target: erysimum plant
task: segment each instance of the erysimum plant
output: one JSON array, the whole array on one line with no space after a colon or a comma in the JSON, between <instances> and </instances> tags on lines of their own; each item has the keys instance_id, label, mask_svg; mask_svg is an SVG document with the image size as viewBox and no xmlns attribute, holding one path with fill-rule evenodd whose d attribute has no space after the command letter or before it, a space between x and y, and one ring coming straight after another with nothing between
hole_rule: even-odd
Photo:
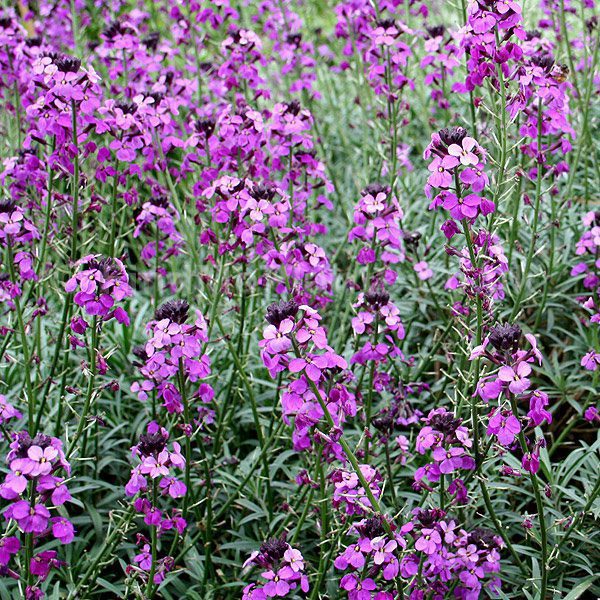
<instances>
[{"instance_id":1,"label":"erysimum plant","mask_svg":"<svg viewBox=\"0 0 600 600\"><path fill-rule=\"evenodd\" d=\"M285 598L375 600L464 598L590 598L600 596L598 525L599 496L600 248L597 93L600 32L595 2L474 0L446 3L416 0L202 0L145 1L42 0L4 4L0 12L0 440L4 459L0 485L0 598L281 599Z\"/></svg>"}]
</instances>

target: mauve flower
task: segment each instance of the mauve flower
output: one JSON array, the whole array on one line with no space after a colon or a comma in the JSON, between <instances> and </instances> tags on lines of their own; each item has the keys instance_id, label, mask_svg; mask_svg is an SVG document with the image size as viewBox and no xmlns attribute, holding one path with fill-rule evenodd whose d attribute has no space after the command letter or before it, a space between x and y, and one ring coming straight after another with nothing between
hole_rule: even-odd
<instances>
[{"instance_id":1,"label":"mauve flower","mask_svg":"<svg viewBox=\"0 0 600 600\"><path fill-rule=\"evenodd\" d=\"M52 462L58 455L58 451L51 446L43 449L38 446L32 446L28 449L27 456L31 465L24 470L27 474L33 477L43 475L48 475L52 470Z\"/></svg>"},{"instance_id":2,"label":"mauve flower","mask_svg":"<svg viewBox=\"0 0 600 600\"><path fill-rule=\"evenodd\" d=\"M394 540L389 540L384 536L375 537L371 542L372 550L374 551L373 560L376 565L379 565L387 561L392 557L392 553L397 547L397 542Z\"/></svg>"},{"instance_id":3,"label":"mauve flower","mask_svg":"<svg viewBox=\"0 0 600 600\"><path fill-rule=\"evenodd\" d=\"M307 356L304 358L300 357L291 360L288 366L290 373L298 373L304 371L309 379L316 383L321 378L322 372L328 366L328 362L327 358L321 355L315 355L311 356Z\"/></svg>"},{"instance_id":4,"label":"mauve flower","mask_svg":"<svg viewBox=\"0 0 600 600\"><path fill-rule=\"evenodd\" d=\"M73 540L75 532L74 528L71 522L66 519L62 517L56 517L51 519L52 529L52 534L63 544L68 544Z\"/></svg>"},{"instance_id":5,"label":"mauve flower","mask_svg":"<svg viewBox=\"0 0 600 600\"><path fill-rule=\"evenodd\" d=\"M516 436L521 430L521 426L518 418L508 411L496 411L490 419L488 423L487 434L489 435L493 434L497 436L499 443L505 446L511 445Z\"/></svg>"},{"instance_id":6,"label":"mauve flower","mask_svg":"<svg viewBox=\"0 0 600 600\"><path fill-rule=\"evenodd\" d=\"M421 261L414 264L414 269L417 275L420 280L425 281L433 277L433 271L429 267L428 263L425 261Z\"/></svg>"},{"instance_id":7,"label":"mauve flower","mask_svg":"<svg viewBox=\"0 0 600 600\"><path fill-rule=\"evenodd\" d=\"M421 536L415 541L415 548L428 554L433 554L441 545L441 536L437 530L424 528L421 532Z\"/></svg>"},{"instance_id":8,"label":"mauve flower","mask_svg":"<svg viewBox=\"0 0 600 600\"><path fill-rule=\"evenodd\" d=\"M48 551L43 551L37 554L31 559L30 566L30 572L34 575L38 577L43 581L47 578L51 568L58 568L65 563L56 558L57 556L57 552L53 550L46 550Z\"/></svg>"},{"instance_id":9,"label":"mauve flower","mask_svg":"<svg viewBox=\"0 0 600 600\"><path fill-rule=\"evenodd\" d=\"M0 565L5 566L9 564L11 556L18 553L20 549L21 545L19 539L13 536L8 537L0 538Z\"/></svg>"},{"instance_id":10,"label":"mauve flower","mask_svg":"<svg viewBox=\"0 0 600 600\"><path fill-rule=\"evenodd\" d=\"M42 504L34 504L32 507L29 502L25 500L20 500L7 508L4 512L4 516L8 519L12 518L16 520L21 530L26 533L32 532L37 533L41 533L47 528L48 520L50 517L50 511Z\"/></svg>"},{"instance_id":11,"label":"mauve flower","mask_svg":"<svg viewBox=\"0 0 600 600\"><path fill-rule=\"evenodd\" d=\"M467 135L462 141L460 146L457 144L451 144L448 148L448 152L450 155L459 159L461 164L467 166L472 165L476 165L480 162L477 154L473 150L479 149L477 141Z\"/></svg>"},{"instance_id":12,"label":"mauve flower","mask_svg":"<svg viewBox=\"0 0 600 600\"><path fill-rule=\"evenodd\" d=\"M590 371L595 371L600 365L600 354L592 350L583 356L580 362L581 366Z\"/></svg>"},{"instance_id":13,"label":"mauve flower","mask_svg":"<svg viewBox=\"0 0 600 600\"><path fill-rule=\"evenodd\" d=\"M454 182L454 175L452 170L459 164L459 160L453 156L446 156L442 157L436 156L430 164L429 163L428 169L431 173L428 178L427 183L433 187L438 188L450 188Z\"/></svg>"},{"instance_id":14,"label":"mauve flower","mask_svg":"<svg viewBox=\"0 0 600 600\"><path fill-rule=\"evenodd\" d=\"M439 464L439 469L441 473L448 474L462 467L464 450L459 447L453 447L446 449L439 447L433 450L433 457Z\"/></svg>"},{"instance_id":15,"label":"mauve flower","mask_svg":"<svg viewBox=\"0 0 600 600\"><path fill-rule=\"evenodd\" d=\"M288 581L293 575L293 570L286 566L276 572L270 570L262 573L262 577L269 580L263 587L264 592L267 597L286 596L290 589L290 584Z\"/></svg>"},{"instance_id":16,"label":"mauve flower","mask_svg":"<svg viewBox=\"0 0 600 600\"><path fill-rule=\"evenodd\" d=\"M290 568L296 573L304 570L304 566L303 557L301 553L297 550L292 548L288 548L284 554L284 560L288 563Z\"/></svg>"},{"instance_id":17,"label":"mauve flower","mask_svg":"<svg viewBox=\"0 0 600 600\"><path fill-rule=\"evenodd\" d=\"M498 379L509 384L508 387L513 394L519 394L528 389L531 383L527 377L532 371L531 366L525 362L519 362L515 368L508 366L502 366L498 372Z\"/></svg>"},{"instance_id":18,"label":"mauve flower","mask_svg":"<svg viewBox=\"0 0 600 600\"><path fill-rule=\"evenodd\" d=\"M357 569L362 569L365 563L365 556L369 554L372 550L371 541L367 538L363 537L358 540L356 544L349 545L342 554L338 556L334 562L335 567L344 571L349 565Z\"/></svg>"}]
</instances>

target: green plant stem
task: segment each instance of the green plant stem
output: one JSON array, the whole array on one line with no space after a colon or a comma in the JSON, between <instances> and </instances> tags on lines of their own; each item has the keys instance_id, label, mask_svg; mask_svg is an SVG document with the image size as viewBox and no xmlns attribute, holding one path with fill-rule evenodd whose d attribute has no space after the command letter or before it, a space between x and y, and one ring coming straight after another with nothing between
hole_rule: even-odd
<instances>
[{"instance_id":1,"label":"green plant stem","mask_svg":"<svg viewBox=\"0 0 600 600\"><path fill-rule=\"evenodd\" d=\"M120 536L123 536L136 513L132 503L123 514L118 524L106 538L102 547L88 567L82 576L78 578L76 586L69 592L68 599L71 600L81 597L79 592L87 586L89 580L96 576L98 570L104 558L112 553L116 544L118 543ZM112 560L117 559L113 554Z\"/></svg>"},{"instance_id":2,"label":"green plant stem","mask_svg":"<svg viewBox=\"0 0 600 600\"><path fill-rule=\"evenodd\" d=\"M94 317L92 323L92 330L90 352L90 372L85 400L84 404L76 432L69 445L66 454L67 461L71 456L77 443L83 432L91 407L94 394L94 389L97 372L97 366L98 334L98 318Z\"/></svg>"},{"instance_id":3,"label":"green plant stem","mask_svg":"<svg viewBox=\"0 0 600 600\"><path fill-rule=\"evenodd\" d=\"M521 283L517 296L514 302L513 309L509 319L513 321L520 309L520 305L524 295L536 245L539 220L540 205L542 192L543 166L543 158L541 146L542 140L542 110L541 103L538 107L538 129L537 144L538 154L536 184L536 192L534 206L534 212L530 243L522 276Z\"/></svg>"},{"instance_id":4,"label":"green plant stem","mask_svg":"<svg viewBox=\"0 0 600 600\"><path fill-rule=\"evenodd\" d=\"M532 484L537 509L540 528L541 558L541 581L540 598L545 600L546 596L548 575L548 549L547 534L543 503L536 474L529 472L529 476ZM528 452L527 442L522 427L517 437L524 455ZM518 408L516 402L516 398L511 393L510 398L511 408L513 415L518 415Z\"/></svg>"},{"instance_id":5,"label":"green plant stem","mask_svg":"<svg viewBox=\"0 0 600 600\"><path fill-rule=\"evenodd\" d=\"M257 438L262 449L265 443L264 435L258 412L258 407L253 388L249 381L235 347L227 335L225 331L218 315L215 315L215 320L224 338L233 359L239 375L246 390L249 397ZM267 490L269 516L272 518L274 506L274 501L269 474L269 467L265 454L262 459L263 465L263 473Z\"/></svg>"},{"instance_id":6,"label":"green plant stem","mask_svg":"<svg viewBox=\"0 0 600 600\"><path fill-rule=\"evenodd\" d=\"M153 525L151 527L151 566L148 578L146 590L146 596L151 599L154 594L153 590L154 586L154 576L156 571L157 561L157 526ZM153 478L152 485L153 508L156 507L157 501L157 480Z\"/></svg>"},{"instance_id":7,"label":"green plant stem","mask_svg":"<svg viewBox=\"0 0 600 600\"><path fill-rule=\"evenodd\" d=\"M111 197L111 220L110 235L108 245L108 256L113 257L115 256L115 245L117 233L117 227L118 221L117 217L118 209L118 197L119 165L119 161L116 157L114 166L115 172L113 179L113 185ZM158 255L158 247L156 251Z\"/></svg>"},{"instance_id":8,"label":"green plant stem","mask_svg":"<svg viewBox=\"0 0 600 600\"><path fill-rule=\"evenodd\" d=\"M373 493L360 468L357 458L342 434L338 440L343 450L358 478L373 509L376 513L383 514L382 508L379 502ZM323 412L328 425L331 429L335 429L335 423L328 409L325 401L322 396L320 391L316 385L311 379L307 378L308 383L320 406ZM295 352L298 357L302 356L295 341L292 340ZM387 532L391 534L391 528L388 522L384 518L384 526Z\"/></svg>"},{"instance_id":9,"label":"green plant stem","mask_svg":"<svg viewBox=\"0 0 600 600\"><path fill-rule=\"evenodd\" d=\"M190 435L186 432L184 445L185 449L185 459L186 461L184 475L184 481L186 488L186 493L184 497L182 513L182 517L186 519L188 514L189 504L189 500L191 493L190 481L192 456ZM180 357L178 367L178 385L183 407L184 424L191 427L191 421L186 389L185 371L182 357Z\"/></svg>"},{"instance_id":10,"label":"green plant stem","mask_svg":"<svg viewBox=\"0 0 600 600\"><path fill-rule=\"evenodd\" d=\"M21 341L23 357L23 368L25 379L25 387L27 395L28 419L28 423L29 431L32 432L34 427L35 399L31 378L31 363L23 312L19 296L17 294L13 300L17 317L17 323ZM9 239L7 246L7 260L10 278L13 285L18 285L14 265L14 258L12 248L12 240Z\"/></svg>"}]
</instances>

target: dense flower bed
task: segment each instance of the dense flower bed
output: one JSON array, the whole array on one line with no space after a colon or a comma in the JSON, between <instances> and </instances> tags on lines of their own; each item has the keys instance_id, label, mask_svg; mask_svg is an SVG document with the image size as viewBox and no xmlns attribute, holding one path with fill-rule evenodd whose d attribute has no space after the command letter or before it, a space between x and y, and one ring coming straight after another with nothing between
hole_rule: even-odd
<instances>
[{"instance_id":1,"label":"dense flower bed","mask_svg":"<svg viewBox=\"0 0 600 600\"><path fill-rule=\"evenodd\" d=\"M2 109L0 228L0 443L4 460L1 488L0 596L30 598L346 598L353 600L598 597L600 549L597 536L600 489L600 214L598 158L599 29L594 0L524 3L501 0L462 0L457 4L416 0L231 0L154 2L20 1L0 13L0 101Z\"/></svg>"}]
</instances>

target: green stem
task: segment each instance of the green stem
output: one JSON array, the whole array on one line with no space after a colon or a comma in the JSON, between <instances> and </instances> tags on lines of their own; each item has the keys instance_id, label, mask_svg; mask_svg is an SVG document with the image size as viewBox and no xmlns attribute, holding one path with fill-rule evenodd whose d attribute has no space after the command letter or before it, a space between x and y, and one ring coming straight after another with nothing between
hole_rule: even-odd
<instances>
[{"instance_id":1,"label":"green stem","mask_svg":"<svg viewBox=\"0 0 600 600\"><path fill-rule=\"evenodd\" d=\"M538 106L538 125L537 148L538 153L537 166L536 191L533 220L530 243L526 259L525 267L522 276L521 284L509 319L513 321L520 309L520 304L523 298L529 274L537 240L537 234L539 219L543 172L543 157L541 145L542 141L542 106L540 102Z\"/></svg>"},{"instance_id":2,"label":"green stem","mask_svg":"<svg viewBox=\"0 0 600 600\"><path fill-rule=\"evenodd\" d=\"M153 591L154 585L154 577L156 572L157 560L157 526L153 525L151 528L151 566L148 578L146 590L146 595L148 598L152 598L154 593ZM152 486L153 508L156 507L157 501L157 480L153 478Z\"/></svg>"},{"instance_id":3,"label":"green stem","mask_svg":"<svg viewBox=\"0 0 600 600\"><path fill-rule=\"evenodd\" d=\"M545 600L546 596L548 573L548 550L547 533L544 512L544 508L539 487L537 475L529 471L529 475L532 485L537 509L540 528L541 558L541 581L540 598ZM518 436L523 455L528 452L527 442L522 427ZM513 415L518 416L518 408L516 402L516 398L511 394L510 399L511 408Z\"/></svg>"},{"instance_id":4,"label":"green stem","mask_svg":"<svg viewBox=\"0 0 600 600\"><path fill-rule=\"evenodd\" d=\"M17 322L20 335L23 355L23 367L25 378L25 386L27 394L28 418L28 425L30 433L33 433L35 406L35 398L31 378L31 363L25 325L22 308L19 295L15 295L14 300L15 310L17 317ZM8 239L7 250L8 255L7 259L10 278L14 286L18 285L14 265L14 258L12 248L12 240Z\"/></svg>"},{"instance_id":5,"label":"green stem","mask_svg":"<svg viewBox=\"0 0 600 600\"><path fill-rule=\"evenodd\" d=\"M94 317L92 323L92 330L90 352L90 372L87 390L83 408L75 435L73 437L66 453L67 461L69 459L74 450L78 440L83 432L91 407L94 394L94 388L97 371L97 362L96 358L98 346L98 318Z\"/></svg>"}]
</instances>

